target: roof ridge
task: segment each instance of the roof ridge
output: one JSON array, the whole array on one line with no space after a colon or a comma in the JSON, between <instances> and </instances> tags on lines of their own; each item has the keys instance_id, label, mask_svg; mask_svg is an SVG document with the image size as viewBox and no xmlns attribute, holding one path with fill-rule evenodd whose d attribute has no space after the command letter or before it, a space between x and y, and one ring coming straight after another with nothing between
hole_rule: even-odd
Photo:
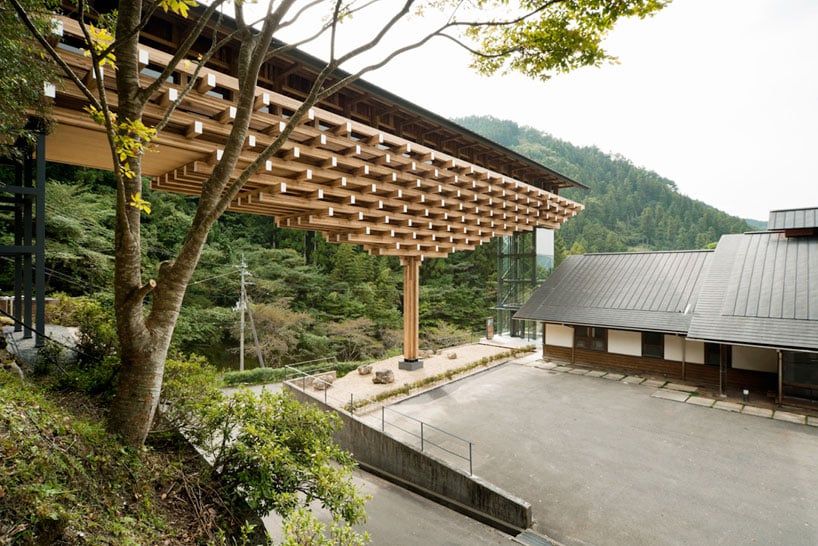
<instances>
[{"instance_id":1,"label":"roof ridge","mask_svg":"<svg viewBox=\"0 0 818 546\"><path fill-rule=\"evenodd\" d=\"M614 255L632 255L655 254L686 253L702 253L713 252L715 249L689 249L685 250L667 250L645 251L617 252L608 252L586 253L580 256L591 256Z\"/></svg>"}]
</instances>

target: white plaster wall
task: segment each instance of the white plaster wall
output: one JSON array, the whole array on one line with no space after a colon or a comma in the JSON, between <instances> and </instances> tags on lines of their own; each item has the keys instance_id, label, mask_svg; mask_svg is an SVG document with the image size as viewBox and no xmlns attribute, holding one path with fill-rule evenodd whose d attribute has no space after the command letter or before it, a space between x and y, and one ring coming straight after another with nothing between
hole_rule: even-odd
<instances>
[{"instance_id":1,"label":"white plaster wall","mask_svg":"<svg viewBox=\"0 0 818 546\"><path fill-rule=\"evenodd\" d=\"M705 346L704 342L696 341L686 340L686 362L696 364L704 364L705 360Z\"/></svg>"},{"instance_id":2,"label":"white plaster wall","mask_svg":"<svg viewBox=\"0 0 818 546\"><path fill-rule=\"evenodd\" d=\"M574 332L573 327L555 324L550 324L546 323L545 342L548 345L572 348L573 346L573 338Z\"/></svg>"},{"instance_id":3,"label":"white plaster wall","mask_svg":"<svg viewBox=\"0 0 818 546\"><path fill-rule=\"evenodd\" d=\"M669 335L664 335L665 350L664 357L667 360L682 362L683 358L682 343L684 339L686 343L685 359L687 363L704 364L704 344L700 342L688 340L679 336Z\"/></svg>"},{"instance_id":4,"label":"white plaster wall","mask_svg":"<svg viewBox=\"0 0 818 546\"><path fill-rule=\"evenodd\" d=\"M642 356L641 332L614 330L608 330L608 352L613 353L634 356Z\"/></svg>"},{"instance_id":5,"label":"white plaster wall","mask_svg":"<svg viewBox=\"0 0 818 546\"><path fill-rule=\"evenodd\" d=\"M732 368L768 372L777 372L778 368L778 358L777 353L774 349L770 349L741 346L732 346Z\"/></svg>"}]
</instances>

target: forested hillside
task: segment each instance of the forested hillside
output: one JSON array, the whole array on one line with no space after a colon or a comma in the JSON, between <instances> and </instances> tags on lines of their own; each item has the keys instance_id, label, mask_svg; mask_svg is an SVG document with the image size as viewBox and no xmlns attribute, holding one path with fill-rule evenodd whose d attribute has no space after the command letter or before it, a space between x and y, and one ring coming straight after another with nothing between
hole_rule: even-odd
<instances>
[{"instance_id":1,"label":"forested hillside","mask_svg":"<svg viewBox=\"0 0 818 546\"><path fill-rule=\"evenodd\" d=\"M400 349L402 271L396 258L374 258L352 246L327 244L320 236L275 227L271 218L229 213L214 228L186 298L173 343L176 351L201 353L222 367L235 365L238 315L233 308L239 296L238 265L244 255L252 275L249 293L266 360L272 365L297 362L334 355L342 361L378 357ZM586 203L587 209L561 229L557 238L558 254L569 252L699 248L718 240L722 233L748 230L747 223L678 193L672 181L594 148L580 148L535 130L488 117L461 119L463 124L590 186L591 190L565 192L570 197ZM50 164L47 173L47 291L91 296L111 309L114 193L111 174ZM455 344L480 331L495 302L496 264L496 241L475 250L425 262L421 271L421 345ZM193 199L149 191L146 182L144 196L154 209L143 224L143 251L145 268L149 273L174 256L194 210ZM0 292L9 294L12 284L10 259L6 258L0 268ZM11 244L11 215L0 213L0 244ZM252 343L248 343L248 360L253 365Z\"/></svg>"},{"instance_id":2,"label":"forested hillside","mask_svg":"<svg viewBox=\"0 0 818 546\"><path fill-rule=\"evenodd\" d=\"M579 147L532 128L520 126L513 122L485 116L475 116L455 120L460 124L515 150L588 186L591 190L568 190L563 194L586 204L585 211L569 222L558 233L566 248L573 253L646 249L689 249L700 248L717 241L722 234L746 231L750 229L746 222L679 193L674 182L648 170L636 166L625 157L608 155L595 147Z\"/></svg>"}]
</instances>

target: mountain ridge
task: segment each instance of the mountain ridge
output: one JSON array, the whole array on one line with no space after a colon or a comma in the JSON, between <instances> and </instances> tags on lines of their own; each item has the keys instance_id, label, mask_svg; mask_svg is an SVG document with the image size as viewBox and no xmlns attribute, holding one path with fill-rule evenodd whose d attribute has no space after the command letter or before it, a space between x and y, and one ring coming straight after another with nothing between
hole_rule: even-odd
<instances>
[{"instance_id":1,"label":"mountain ridge","mask_svg":"<svg viewBox=\"0 0 818 546\"><path fill-rule=\"evenodd\" d=\"M743 232L753 229L747 221L728 214L708 204L680 193L675 182L651 170L637 166L623 156L604 152L595 146L578 146L537 129L489 116L469 116L453 120L465 127L518 152L588 186L588 190L570 189L562 192L565 196L585 203L586 209L557 232L556 247L563 245L570 253L639 250L675 250L703 248L717 241L722 234Z\"/></svg>"}]
</instances>

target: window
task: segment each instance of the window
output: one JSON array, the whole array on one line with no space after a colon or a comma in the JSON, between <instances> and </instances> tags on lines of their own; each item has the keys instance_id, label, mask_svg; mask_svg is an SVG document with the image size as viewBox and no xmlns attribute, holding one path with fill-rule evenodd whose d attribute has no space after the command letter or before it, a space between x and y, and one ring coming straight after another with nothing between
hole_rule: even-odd
<instances>
[{"instance_id":1,"label":"window","mask_svg":"<svg viewBox=\"0 0 818 546\"><path fill-rule=\"evenodd\" d=\"M715 343L705 343L705 364L718 367L722 358L724 359L725 368L730 368L732 360L732 347L729 345L723 345Z\"/></svg>"},{"instance_id":2,"label":"window","mask_svg":"<svg viewBox=\"0 0 818 546\"><path fill-rule=\"evenodd\" d=\"M575 330L576 347L586 349L597 351L607 351L607 330L603 328L585 327L581 327L577 326Z\"/></svg>"},{"instance_id":3,"label":"window","mask_svg":"<svg viewBox=\"0 0 818 546\"><path fill-rule=\"evenodd\" d=\"M653 332L642 332L642 356L657 358L664 358L664 334Z\"/></svg>"}]
</instances>

